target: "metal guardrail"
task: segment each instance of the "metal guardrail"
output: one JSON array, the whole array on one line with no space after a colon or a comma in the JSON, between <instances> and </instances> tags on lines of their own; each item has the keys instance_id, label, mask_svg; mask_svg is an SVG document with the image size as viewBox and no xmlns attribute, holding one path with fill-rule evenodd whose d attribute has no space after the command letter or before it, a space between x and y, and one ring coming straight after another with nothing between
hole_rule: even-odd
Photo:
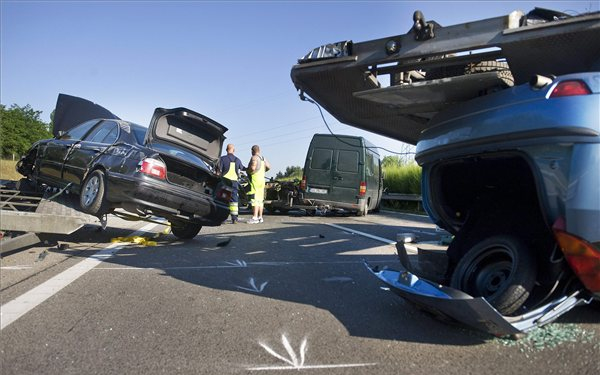
<instances>
[{"instance_id":1,"label":"metal guardrail","mask_svg":"<svg viewBox=\"0 0 600 375\"><path fill-rule=\"evenodd\" d=\"M392 201L412 201L417 202L417 210L420 211L422 210L422 196L417 194L413 194L391 193L384 193L382 196L382 202L383 200Z\"/></svg>"},{"instance_id":2,"label":"metal guardrail","mask_svg":"<svg viewBox=\"0 0 600 375\"><path fill-rule=\"evenodd\" d=\"M391 193L384 193L382 196L382 200L392 200L409 201L413 201L422 202L422 196L417 194L411 194Z\"/></svg>"}]
</instances>

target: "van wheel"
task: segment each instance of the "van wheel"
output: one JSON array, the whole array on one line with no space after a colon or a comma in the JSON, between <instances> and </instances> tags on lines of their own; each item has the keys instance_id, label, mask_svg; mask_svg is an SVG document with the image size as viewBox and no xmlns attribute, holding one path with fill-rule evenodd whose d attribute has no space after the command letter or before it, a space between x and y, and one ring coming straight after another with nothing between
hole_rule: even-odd
<instances>
[{"instance_id":1,"label":"van wheel","mask_svg":"<svg viewBox=\"0 0 600 375\"><path fill-rule=\"evenodd\" d=\"M365 206L357 211L356 215L360 217L361 216L367 216L368 208L368 207L366 204Z\"/></svg>"},{"instance_id":2,"label":"van wheel","mask_svg":"<svg viewBox=\"0 0 600 375\"><path fill-rule=\"evenodd\" d=\"M518 310L527 299L535 283L537 271L535 259L527 247L519 238L509 235L497 235L488 238L474 245L459 261L452 275L450 286L461 290L474 297L483 297L503 315L508 315Z\"/></svg>"}]
</instances>

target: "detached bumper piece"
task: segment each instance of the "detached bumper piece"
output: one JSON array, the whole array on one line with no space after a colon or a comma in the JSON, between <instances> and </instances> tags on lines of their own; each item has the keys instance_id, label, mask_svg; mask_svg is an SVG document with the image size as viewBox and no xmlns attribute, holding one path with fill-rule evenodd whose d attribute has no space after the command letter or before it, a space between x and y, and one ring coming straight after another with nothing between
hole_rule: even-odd
<instances>
[{"instance_id":1,"label":"detached bumper piece","mask_svg":"<svg viewBox=\"0 0 600 375\"><path fill-rule=\"evenodd\" d=\"M448 318L484 332L497 336L503 336L521 334L549 323L553 321L576 306L589 303L586 299L579 296L581 292L578 291L569 296L558 298L545 305L520 316L503 316L482 297L473 297L461 291L420 278L406 270L401 264L398 270L381 269L377 266L373 267L365 262L366 267L396 294L414 304L419 308L439 317Z\"/></svg>"}]
</instances>

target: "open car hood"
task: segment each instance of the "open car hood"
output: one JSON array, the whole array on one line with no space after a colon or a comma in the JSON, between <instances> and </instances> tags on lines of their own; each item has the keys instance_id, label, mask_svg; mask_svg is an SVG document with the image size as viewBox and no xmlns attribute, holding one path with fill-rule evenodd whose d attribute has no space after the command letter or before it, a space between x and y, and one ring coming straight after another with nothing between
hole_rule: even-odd
<instances>
[{"instance_id":1,"label":"open car hood","mask_svg":"<svg viewBox=\"0 0 600 375\"><path fill-rule=\"evenodd\" d=\"M399 264L396 270L374 267L365 262L368 269L388 287L391 291L422 309L431 313L435 316L448 318L484 332L497 336L521 334L550 323L576 306L589 303L590 299L586 300L580 291L576 291L570 295L559 297L540 307L519 316L503 316L482 297L473 297L463 292L419 277L408 271L403 265Z\"/></svg>"},{"instance_id":2,"label":"open car hood","mask_svg":"<svg viewBox=\"0 0 600 375\"><path fill-rule=\"evenodd\" d=\"M224 134L228 129L217 122L203 115L183 107L179 107L174 109L156 108L154 113L148 130L146 134L145 143L150 144L154 143L171 144L188 150L204 158L214 162L219 158L225 138Z\"/></svg>"},{"instance_id":3,"label":"open car hood","mask_svg":"<svg viewBox=\"0 0 600 375\"><path fill-rule=\"evenodd\" d=\"M121 119L108 110L101 106L88 100L82 98L61 93L58 95L56 107L54 112L53 125L53 135L56 137L59 131L67 131L77 125L89 120L96 119Z\"/></svg>"}]
</instances>

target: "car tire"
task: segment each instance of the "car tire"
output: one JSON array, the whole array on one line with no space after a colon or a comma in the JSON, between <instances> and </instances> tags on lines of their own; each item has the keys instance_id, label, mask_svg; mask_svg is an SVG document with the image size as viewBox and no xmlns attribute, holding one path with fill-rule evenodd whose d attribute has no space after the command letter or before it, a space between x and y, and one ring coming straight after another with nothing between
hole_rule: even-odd
<instances>
[{"instance_id":1,"label":"car tire","mask_svg":"<svg viewBox=\"0 0 600 375\"><path fill-rule=\"evenodd\" d=\"M503 82L506 87L514 87L514 78L510 70L508 63L499 61L491 61L482 61L478 63L474 64L469 64L465 69L465 75L474 74L493 71L497 72L498 78Z\"/></svg>"},{"instance_id":2,"label":"car tire","mask_svg":"<svg viewBox=\"0 0 600 375\"><path fill-rule=\"evenodd\" d=\"M183 240L190 239L194 238L200 232L202 225L197 223L191 222L182 222L178 223L172 223L171 230L174 235L178 238Z\"/></svg>"},{"instance_id":3,"label":"car tire","mask_svg":"<svg viewBox=\"0 0 600 375\"><path fill-rule=\"evenodd\" d=\"M450 284L453 288L461 290L474 297L482 297L503 315L508 315L517 311L525 302L534 286L537 274L537 269L534 256L525 244L517 237L509 235L496 235L483 240L475 245L459 260L453 273Z\"/></svg>"},{"instance_id":4,"label":"car tire","mask_svg":"<svg viewBox=\"0 0 600 375\"><path fill-rule=\"evenodd\" d=\"M81 187L80 196L80 204L82 211L89 214L98 216L107 213L106 190L106 182L104 172L100 170L94 170L85 180Z\"/></svg>"}]
</instances>

